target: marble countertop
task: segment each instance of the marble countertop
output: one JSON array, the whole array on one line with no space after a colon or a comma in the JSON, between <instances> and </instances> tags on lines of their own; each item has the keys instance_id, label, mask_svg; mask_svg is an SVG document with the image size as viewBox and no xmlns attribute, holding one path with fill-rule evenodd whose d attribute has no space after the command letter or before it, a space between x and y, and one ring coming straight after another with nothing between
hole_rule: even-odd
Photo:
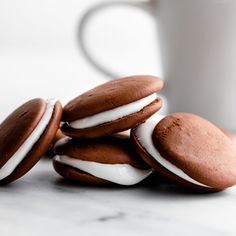
<instances>
[{"instance_id":1,"label":"marble countertop","mask_svg":"<svg viewBox=\"0 0 236 236\"><path fill-rule=\"evenodd\" d=\"M114 187L110 188L85 186L69 183L65 181L54 171L50 160L45 158L38 163L27 175L14 183L10 185L0 188L0 235L22 235L26 236L31 235L58 235L100 235L189 235L193 236L198 235L236 235L235 213L236 209L236 188L232 188L224 192L212 194L199 194L187 193L176 187L160 182L156 176L152 180L133 187Z\"/></svg>"}]
</instances>

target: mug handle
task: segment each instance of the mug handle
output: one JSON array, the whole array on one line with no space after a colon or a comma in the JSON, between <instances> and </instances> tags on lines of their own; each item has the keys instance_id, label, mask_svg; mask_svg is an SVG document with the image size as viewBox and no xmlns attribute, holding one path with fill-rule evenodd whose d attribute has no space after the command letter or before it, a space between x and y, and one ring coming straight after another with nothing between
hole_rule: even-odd
<instances>
[{"instance_id":1,"label":"mug handle","mask_svg":"<svg viewBox=\"0 0 236 236\"><path fill-rule=\"evenodd\" d=\"M83 15L79 25L79 29L78 34L79 44L82 51L82 52L87 60L99 71L111 79L111 78L115 78L120 77L119 75L111 71L94 59L92 55L90 54L86 44L85 34L84 33L88 23L98 11L103 10L103 9L115 6L124 6L122 5L137 7L148 12L152 15L152 3L151 5L152 0L148 0L150 1L139 1L135 2L129 1L119 1L103 2L96 5L87 10L84 15Z\"/></svg>"}]
</instances>

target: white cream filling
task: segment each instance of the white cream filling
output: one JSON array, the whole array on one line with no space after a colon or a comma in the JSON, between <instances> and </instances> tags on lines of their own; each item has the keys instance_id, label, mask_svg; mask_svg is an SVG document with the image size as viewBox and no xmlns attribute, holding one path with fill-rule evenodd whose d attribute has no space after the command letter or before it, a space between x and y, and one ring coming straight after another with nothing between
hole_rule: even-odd
<instances>
[{"instance_id":1,"label":"white cream filling","mask_svg":"<svg viewBox=\"0 0 236 236\"><path fill-rule=\"evenodd\" d=\"M170 162L162 157L155 147L152 140L152 134L155 127L165 116L161 116L157 114L153 116L144 123L138 126L135 131L135 135L141 145L159 164L174 174L183 179L193 184L205 187L212 188L208 186L197 181L193 179L185 173L179 168L174 165Z\"/></svg>"},{"instance_id":2,"label":"white cream filling","mask_svg":"<svg viewBox=\"0 0 236 236\"><path fill-rule=\"evenodd\" d=\"M46 100L47 104L46 110L40 121L36 127L30 135L20 147L14 154L4 165L0 170L0 181L8 176L9 176L22 161L35 144L39 139L45 130L50 121L50 120L52 116L55 104L58 101L55 99Z\"/></svg>"},{"instance_id":3,"label":"white cream filling","mask_svg":"<svg viewBox=\"0 0 236 236\"><path fill-rule=\"evenodd\" d=\"M80 129L93 127L98 125L112 121L137 112L141 110L146 106L155 101L157 97L156 93L153 94L146 97L136 101L116 108L106 111L90 116L68 123L69 126L75 129Z\"/></svg>"},{"instance_id":4,"label":"white cream filling","mask_svg":"<svg viewBox=\"0 0 236 236\"><path fill-rule=\"evenodd\" d=\"M94 162L75 159L65 155L60 156L56 155L53 159L59 162L83 171L87 173L102 179L107 180L114 183L122 185L132 185L136 184L140 182L147 177L152 173L151 169L147 170L143 170L130 166L132 165L126 164L106 164Z\"/></svg>"}]
</instances>

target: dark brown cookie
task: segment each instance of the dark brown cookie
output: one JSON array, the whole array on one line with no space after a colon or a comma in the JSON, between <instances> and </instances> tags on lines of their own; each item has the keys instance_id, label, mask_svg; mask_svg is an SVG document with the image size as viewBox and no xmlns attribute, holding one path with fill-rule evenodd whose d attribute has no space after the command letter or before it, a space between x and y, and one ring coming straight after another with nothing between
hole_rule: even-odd
<instances>
[{"instance_id":1,"label":"dark brown cookie","mask_svg":"<svg viewBox=\"0 0 236 236\"><path fill-rule=\"evenodd\" d=\"M162 89L164 83L158 77L150 76L134 76L110 81L91 90L81 95L74 99L65 106L63 110L63 120L65 123L62 127L62 132L67 136L79 138L95 138L109 135L126 130L133 127L142 122L152 115L161 108L162 104L161 100L156 97L156 93Z\"/></svg>"},{"instance_id":2,"label":"dark brown cookie","mask_svg":"<svg viewBox=\"0 0 236 236\"><path fill-rule=\"evenodd\" d=\"M132 139L138 152L149 165L165 176L183 185L195 190L212 192L219 191L236 184L236 150L231 140L217 127L208 121L196 115L185 113L175 113L165 117L155 116L148 120L143 124L138 127L131 132Z\"/></svg>"},{"instance_id":3,"label":"dark brown cookie","mask_svg":"<svg viewBox=\"0 0 236 236\"><path fill-rule=\"evenodd\" d=\"M29 101L21 106L6 118L0 126L0 184L7 184L19 178L29 171L37 162L40 158L47 150L59 126L62 113L62 108L60 102L53 100L46 101L38 98Z\"/></svg>"},{"instance_id":4,"label":"dark brown cookie","mask_svg":"<svg viewBox=\"0 0 236 236\"><path fill-rule=\"evenodd\" d=\"M47 156L51 157L55 155L54 150L54 145L61 139L66 137L61 131L59 128L58 130L55 135L55 136L52 141L52 142L49 147L46 154L47 154Z\"/></svg>"},{"instance_id":5,"label":"dark brown cookie","mask_svg":"<svg viewBox=\"0 0 236 236\"><path fill-rule=\"evenodd\" d=\"M59 174L68 179L81 182L95 184L108 184L133 185L145 179L152 171L148 165L140 158L134 150L129 138L119 135L117 136L112 136L98 139L84 140L65 138L59 141L55 146L55 151L56 155L53 162L54 168Z\"/></svg>"}]
</instances>

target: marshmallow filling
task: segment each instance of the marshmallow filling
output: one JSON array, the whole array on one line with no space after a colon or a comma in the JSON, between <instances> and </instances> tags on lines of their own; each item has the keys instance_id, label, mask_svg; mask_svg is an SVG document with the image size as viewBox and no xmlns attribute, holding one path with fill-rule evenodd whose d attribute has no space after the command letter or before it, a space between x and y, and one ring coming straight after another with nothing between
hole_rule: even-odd
<instances>
[{"instance_id":1,"label":"marshmallow filling","mask_svg":"<svg viewBox=\"0 0 236 236\"><path fill-rule=\"evenodd\" d=\"M113 121L118 119L132 114L140 111L146 106L150 104L157 99L157 97L156 93L153 94L146 97L131 103L106 111L90 116L73 121L68 123L69 126L75 129L81 129L93 127L102 124Z\"/></svg>"},{"instance_id":2,"label":"marshmallow filling","mask_svg":"<svg viewBox=\"0 0 236 236\"><path fill-rule=\"evenodd\" d=\"M58 155L54 157L54 160L58 162L69 166L80 170L99 178L110 181L111 182L122 185L133 185L138 183L149 176L152 172L152 170L151 169L147 170L142 170L134 167L128 164L106 164L88 161L80 160L64 155L60 156Z\"/></svg>"},{"instance_id":3,"label":"marshmallow filling","mask_svg":"<svg viewBox=\"0 0 236 236\"><path fill-rule=\"evenodd\" d=\"M35 129L33 131L25 141L9 160L6 162L2 168L0 168L0 180L1 180L12 174L15 169L23 160L35 144L38 141L45 130L51 119L54 109L55 104L58 100L52 99L46 101L47 103L46 110L40 121L37 125Z\"/></svg>"}]
</instances>

